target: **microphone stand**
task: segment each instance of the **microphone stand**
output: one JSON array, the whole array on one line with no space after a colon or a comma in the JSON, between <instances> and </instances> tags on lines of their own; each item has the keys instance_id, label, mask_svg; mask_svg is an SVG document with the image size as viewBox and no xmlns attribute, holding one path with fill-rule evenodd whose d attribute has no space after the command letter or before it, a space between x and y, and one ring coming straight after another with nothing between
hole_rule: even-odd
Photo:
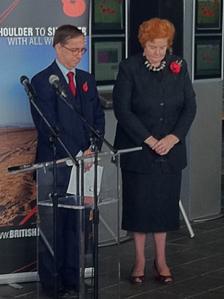
<instances>
[{"instance_id":1,"label":"microphone stand","mask_svg":"<svg viewBox=\"0 0 224 299\"><path fill-rule=\"evenodd\" d=\"M94 292L93 297L94 299L98 299L98 294L99 284L98 275L99 271L98 268L99 254L98 250L99 236L98 230L99 226L99 219L98 196L97 188L98 162L98 155L99 151L98 144L106 144L112 153L116 154L117 150L96 130L92 127L88 121L74 104L72 106L67 100L56 88L56 93L57 93L61 100L63 100L66 105L75 112L76 112L79 117L86 127L88 128L92 135L91 141L94 154L94 198L93 221L94 226L93 249L93 256L94 278Z\"/></svg>"},{"instance_id":2,"label":"microphone stand","mask_svg":"<svg viewBox=\"0 0 224 299\"><path fill-rule=\"evenodd\" d=\"M101 141L101 143L102 143L106 144L108 148L109 148L112 153L116 153L117 151L102 135L90 125L87 119L86 119L75 105L74 103L72 106L72 104L68 102L67 98L62 95L59 90L55 89L57 94L60 98L69 108L77 113L79 117L95 138Z\"/></svg>"},{"instance_id":3,"label":"microphone stand","mask_svg":"<svg viewBox=\"0 0 224 299\"><path fill-rule=\"evenodd\" d=\"M79 167L79 163L76 159L68 149L59 136L57 131L49 122L44 114L38 106L35 101L37 96L32 92L26 89L25 90L26 92L31 104L35 109L43 120L46 125L51 133L51 135L49 138L52 146L53 156L53 192L48 196L52 198L53 212L53 249L54 255L53 253L54 263L54 278L53 276L54 284L54 298L58 299L58 269L57 254L58 256L57 247L57 226L58 206L57 182L57 174L56 151L56 143L58 142L63 148L69 157L76 166L76 175L77 179L76 183L77 197L79 196L79 174L80 176Z\"/></svg>"}]
</instances>

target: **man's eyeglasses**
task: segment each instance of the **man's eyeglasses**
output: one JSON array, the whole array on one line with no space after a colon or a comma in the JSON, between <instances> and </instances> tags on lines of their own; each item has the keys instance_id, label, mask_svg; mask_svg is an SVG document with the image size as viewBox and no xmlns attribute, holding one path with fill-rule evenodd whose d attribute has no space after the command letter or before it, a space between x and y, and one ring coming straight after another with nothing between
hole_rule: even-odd
<instances>
[{"instance_id":1,"label":"man's eyeglasses","mask_svg":"<svg viewBox=\"0 0 224 299\"><path fill-rule=\"evenodd\" d=\"M71 49L63 45L62 47L71 52L71 53L76 55L77 54L81 53L83 55L86 53L87 49L85 48L75 48Z\"/></svg>"}]
</instances>

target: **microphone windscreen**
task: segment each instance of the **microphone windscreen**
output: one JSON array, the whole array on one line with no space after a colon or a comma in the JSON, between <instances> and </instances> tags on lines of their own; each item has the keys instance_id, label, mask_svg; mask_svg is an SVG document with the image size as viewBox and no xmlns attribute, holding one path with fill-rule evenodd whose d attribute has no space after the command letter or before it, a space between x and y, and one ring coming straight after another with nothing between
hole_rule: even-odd
<instances>
[{"instance_id":1,"label":"microphone windscreen","mask_svg":"<svg viewBox=\"0 0 224 299\"><path fill-rule=\"evenodd\" d=\"M53 74L51 75L50 75L49 79L49 83L52 85L59 82L59 77L57 75Z\"/></svg>"},{"instance_id":2,"label":"microphone windscreen","mask_svg":"<svg viewBox=\"0 0 224 299\"><path fill-rule=\"evenodd\" d=\"M29 80L27 76L23 75L20 77L20 83L22 84L28 82L29 82Z\"/></svg>"}]
</instances>

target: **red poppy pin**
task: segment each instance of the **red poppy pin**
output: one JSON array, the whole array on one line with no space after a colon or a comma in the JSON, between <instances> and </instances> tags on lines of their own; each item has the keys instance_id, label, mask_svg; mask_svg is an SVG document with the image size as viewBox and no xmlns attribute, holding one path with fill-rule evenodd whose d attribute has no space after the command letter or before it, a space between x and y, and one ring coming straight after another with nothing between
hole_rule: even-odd
<instances>
[{"instance_id":1,"label":"red poppy pin","mask_svg":"<svg viewBox=\"0 0 224 299\"><path fill-rule=\"evenodd\" d=\"M87 93L89 88L88 85L87 80L82 86L82 88L83 92Z\"/></svg>"},{"instance_id":2,"label":"red poppy pin","mask_svg":"<svg viewBox=\"0 0 224 299\"><path fill-rule=\"evenodd\" d=\"M170 67L171 72L175 74L179 74L181 70L182 60L178 61L178 60L171 62L169 67Z\"/></svg>"}]
</instances>

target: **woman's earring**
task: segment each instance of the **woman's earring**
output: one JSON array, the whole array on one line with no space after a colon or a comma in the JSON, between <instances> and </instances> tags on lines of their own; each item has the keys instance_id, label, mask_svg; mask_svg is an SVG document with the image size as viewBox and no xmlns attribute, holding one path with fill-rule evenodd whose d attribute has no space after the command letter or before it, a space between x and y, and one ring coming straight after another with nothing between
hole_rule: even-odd
<instances>
[{"instance_id":1,"label":"woman's earring","mask_svg":"<svg viewBox=\"0 0 224 299\"><path fill-rule=\"evenodd\" d=\"M173 53L173 48L171 47L169 48L168 49L168 54L172 55Z\"/></svg>"}]
</instances>

